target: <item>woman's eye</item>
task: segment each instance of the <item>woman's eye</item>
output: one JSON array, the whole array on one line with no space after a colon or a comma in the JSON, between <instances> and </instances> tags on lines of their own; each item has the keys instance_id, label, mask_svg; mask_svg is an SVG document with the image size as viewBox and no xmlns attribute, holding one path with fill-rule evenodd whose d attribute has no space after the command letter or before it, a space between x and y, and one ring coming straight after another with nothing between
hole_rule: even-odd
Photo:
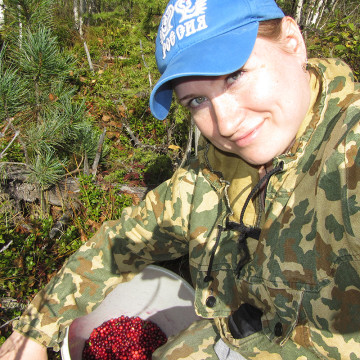
<instances>
[{"instance_id":1,"label":"woman's eye","mask_svg":"<svg viewBox=\"0 0 360 360\"><path fill-rule=\"evenodd\" d=\"M234 82L240 78L242 76L243 72L244 71L240 70L238 71L237 71L233 73L227 77L227 82L230 84Z\"/></svg>"},{"instance_id":2,"label":"woman's eye","mask_svg":"<svg viewBox=\"0 0 360 360\"><path fill-rule=\"evenodd\" d=\"M206 102L206 97L198 97L191 99L188 104L189 107L191 108L195 108L202 104L205 100Z\"/></svg>"}]
</instances>

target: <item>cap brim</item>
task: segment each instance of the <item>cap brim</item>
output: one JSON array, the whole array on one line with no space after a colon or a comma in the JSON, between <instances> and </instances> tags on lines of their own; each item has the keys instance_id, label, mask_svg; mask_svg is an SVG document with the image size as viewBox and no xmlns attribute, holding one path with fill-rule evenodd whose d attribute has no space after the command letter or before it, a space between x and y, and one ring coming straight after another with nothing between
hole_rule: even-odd
<instances>
[{"instance_id":1,"label":"cap brim","mask_svg":"<svg viewBox=\"0 0 360 360\"><path fill-rule=\"evenodd\" d=\"M250 56L256 40L258 29L258 22L254 22L249 24L212 38L208 39L182 50L169 64L152 91L150 98L150 107L151 111L156 118L160 120L165 119L168 114L171 104L173 91L171 83L171 80L182 77L197 76L216 76L229 74L241 68Z\"/></svg>"}]
</instances>

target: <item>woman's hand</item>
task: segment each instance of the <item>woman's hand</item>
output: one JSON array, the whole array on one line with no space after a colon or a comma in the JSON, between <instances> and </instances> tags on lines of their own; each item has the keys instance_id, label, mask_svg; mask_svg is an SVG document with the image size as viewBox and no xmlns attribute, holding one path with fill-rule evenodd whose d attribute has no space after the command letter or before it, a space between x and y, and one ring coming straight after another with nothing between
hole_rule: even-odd
<instances>
[{"instance_id":1,"label":"woman's hand","mask_svg":"<svg viewBox=\"0 0 360 360\"><path fill-rule=\"evenodd\" d=\"M17 332L15 330L10 337L4 342L0 349L0 359L3 360L47 360L47 348L34 341Z\"/></svg>"}]
</instances>

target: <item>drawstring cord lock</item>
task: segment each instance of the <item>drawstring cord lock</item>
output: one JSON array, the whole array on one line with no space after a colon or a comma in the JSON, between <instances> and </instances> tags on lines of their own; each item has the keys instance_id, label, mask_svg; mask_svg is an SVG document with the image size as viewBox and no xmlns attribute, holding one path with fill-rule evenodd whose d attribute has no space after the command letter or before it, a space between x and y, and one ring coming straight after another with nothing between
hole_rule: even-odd
<instances>
[{"instance_id":1,"label":"drawstring cord lock","mask_svg":"<svg viewBox=\"0 0 360 360\"><path fill-rule=\"evenodd\" d=\"M250 256L246 241L248 237L259 240L261 231L261 229L257 227L250 227L245 225L243 221L246 209L248 205L251 200L258 192L262 185L266 182L268 182L271 176L283 170L283 162L280 162L278 166L267 173L262 177L254 187L248 196L241 211L240 220L240 224L233 222L228 222L227 228L239 231L240 235L238 239L238 244L240 252L240 259L235 270L237 278L239 278L241 270L250 259Z\"/></svg>"},{"instance_id":2,"label":"drawstring cord lock","mask_svg":"<svg viewBox=\"0 0 360 360\"><path fill-rule=\"evenodd\" d=\"M241 270L250 259L250 256L246 241L248 237L255 238L253 239L259 240L261 231L261 229L257 227L250 227L245 225L243 221L246 209L249 203L259 190L261 188L262 184L269 180L271 176L283 170L283 162L280 162L278 166L270 171L263 177L259 181L254 187L248 196L245 202L241 212L240 219L240 223L232 222L227 219L226 222L226 227L224 228L220 225L218 225L218 231L215 243L213 249L212 249L208 267L206 276L204 278L204 282L209 282L214 280L211 274L215 253L219 244L220 239L222 231L227 230L234 230L239 231L240 235L238 239L238 244L241 256L235 271L237 278L239 278Z\"/></svg>"}]
</instances>

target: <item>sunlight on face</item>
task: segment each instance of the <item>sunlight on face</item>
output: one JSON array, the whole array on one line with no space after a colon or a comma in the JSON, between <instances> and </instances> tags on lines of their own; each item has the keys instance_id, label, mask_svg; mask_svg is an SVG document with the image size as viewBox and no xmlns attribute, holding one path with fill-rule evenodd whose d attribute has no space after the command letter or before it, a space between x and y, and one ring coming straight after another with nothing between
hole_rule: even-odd
<instances>
[{"instance_id":1,"label":"sunlight on face","mask_svg":"<svg viewBox=\"0 0 360 360\"><path fill-rule=\"evenodd\" d=\"M236 154L251 164L259 165L267 163L277 156L285 152L291 145L309 106L310 96L309 76L302 69L303 58L302 54L285 52L278 44L258 37L251 55L243 68L232 74L216 77L190 77L178 80L174 83L174 88L180 103L189 109L196 124L204 136L210 140L219 149Z\"/></svg>"}]
</instances>

